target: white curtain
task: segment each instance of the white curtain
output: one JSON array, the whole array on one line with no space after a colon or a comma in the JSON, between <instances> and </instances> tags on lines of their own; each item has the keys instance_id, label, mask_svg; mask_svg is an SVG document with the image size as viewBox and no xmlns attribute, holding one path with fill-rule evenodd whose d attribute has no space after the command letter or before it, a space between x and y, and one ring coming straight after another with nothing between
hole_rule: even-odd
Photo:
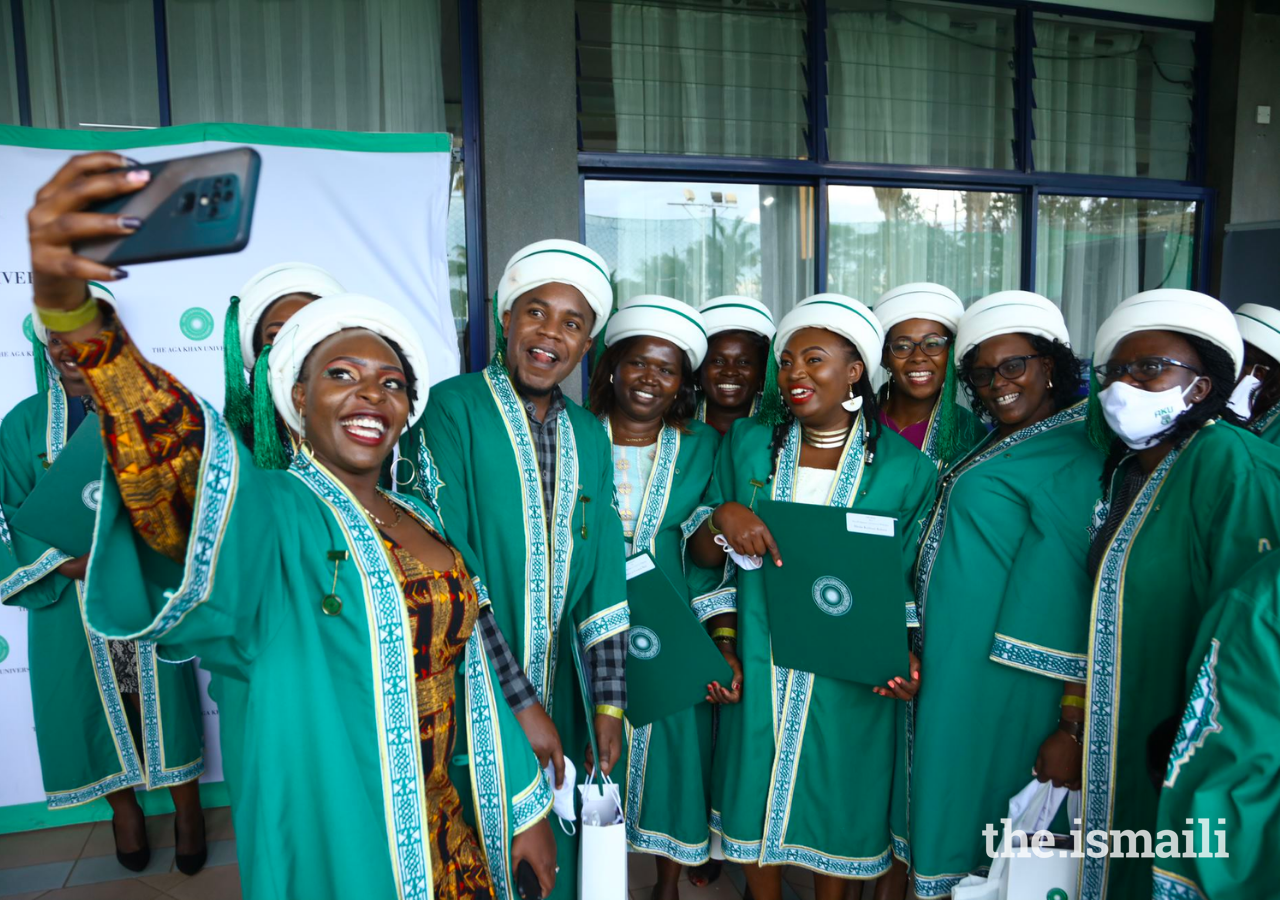
<instances>
[{"instance_id":1,"label":"white curtain","mask_svg":"<svg viewBox=\"0 0 1280 900\"><path fill-rule=\"evenodd\" d=\"M166 0L173 123L218 121L371 132L427 132L445 130L439 0Z\"/></svg>"},{"instance_id":2,"label":"white curtain","mask_svg":"<svg viewBox=\"0 0 1280 900\"><path fill-rule=\"evenodd\" d=\"M1000 14L980 16L911 5L901 15L884 12L831 12L826 37L829 55L828 144L831 159L873 163L1012 168L1014 88L1013 81L1011 16Z\"/></svg>"},{"instance_id":3,"label":"white curtain","mask_svg":"<svg viewBox=\"0 0 1280 900\"><path fill-rule=\"evenodd\" d=\"M1136 199L1041 196L1036 253L1037 291L1052 299L1063 311L1076 353L1082 357L1091 355L1098 326L1120 302L1141 290L1169 287L1190 288L1195 244L1195 204L1191 202Z\"/></svg>"},{"instance_id":4,"label":"white curtain","mask_svg":"<svg viewBox=\"0 0 1280 900\"><path fill-rule=\"evenodd\" d=\"M0 90L0 123L9 124L19 124L19 116L16 74L16 62L12 53L8 48L13 48L13 37L10 8L6 5L0 12L0 45L7 49L0 56Z\"/></svg>"},{"instance_id":5,"label":"white curtain","mask_svg":"<svg viewBox=\"0 0 1280 900\"><path fill-rule=\"evenodd\" d=\"M611 61L618 151L793 158L807 156L803 133L807 119L804 101L805 24L803 14L741 13L716 8L706 10L634 3L610 4Z\"/></svg>"},{"instance_id":6,"label":"white curtain","mask_svg":"<svg viewBox=\"0 0 1280 900\"><path fill-rule=\"evenodd\" d=\"M102 125L154 127L160 125L154 35L154 13L151 0L23 0L32 108L32 125L49 128L76 128L86 125Z\"/></svg>"},{"instance_id":7,"label":"white curtain","mask_svg":"<svg viewBox=\"0 0 1280 900\"><path fill-rule=\"evenodd\" d=\"M998 290L1018 288L1020 281L1020 214L1018 198L1010 194L931 190L920 191L894 187L831 186L828 252L828 288L870 303L894 286L917 281L930 281L951 287L967 303Z\"/></svg>"}]
</instances>

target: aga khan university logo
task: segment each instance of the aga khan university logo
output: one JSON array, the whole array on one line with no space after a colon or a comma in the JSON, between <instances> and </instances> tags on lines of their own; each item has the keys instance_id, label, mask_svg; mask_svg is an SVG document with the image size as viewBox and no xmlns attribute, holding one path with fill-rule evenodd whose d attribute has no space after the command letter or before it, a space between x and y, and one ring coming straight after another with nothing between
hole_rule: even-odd
<instances>
[{"instance_id":1,"label":"aga khan university logo","mask_svg":"<svg viewBox=\"0 0 1280 900\"><path fill-rule=\"evenodd\" d=\"M200 307L190 307L182 313L179 324L180 329L184 336L193 341L202 341L208 338L214 332L214 318L208 310Z\"/></svg>"}]
</instances>

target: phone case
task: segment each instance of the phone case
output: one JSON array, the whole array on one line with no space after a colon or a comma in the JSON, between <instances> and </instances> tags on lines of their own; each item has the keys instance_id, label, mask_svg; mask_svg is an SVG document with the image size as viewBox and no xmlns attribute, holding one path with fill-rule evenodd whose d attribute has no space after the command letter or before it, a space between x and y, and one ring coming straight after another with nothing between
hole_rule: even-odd
<instances>
[{"instance_id":1,"label":"phone case","mask_svg":"<svg viewBox=\"0 0 1280 900\"><path fill-rule=\"evenodd\" d=\"M152 180L138 192L90 206L87 211L141 218L143 225L132 235L81 243L74 248L79 255L113 266L237 252L249 243L261 158L253 148L245 147L142 165L152 173Z\"/></svg>"}]
</instances>

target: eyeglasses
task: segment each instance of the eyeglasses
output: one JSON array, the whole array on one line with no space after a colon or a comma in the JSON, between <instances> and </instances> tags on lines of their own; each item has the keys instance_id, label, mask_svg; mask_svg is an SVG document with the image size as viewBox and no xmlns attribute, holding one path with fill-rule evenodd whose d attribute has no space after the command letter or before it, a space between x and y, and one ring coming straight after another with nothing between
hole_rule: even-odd
<instances>
[{"instance_id":1,"label":"eyeglasses","mask_svg":"<svg viewBox=\"0 0 1280 900\"><path fill-rule=\"evenodd\" d=\"M1041 358L1042 354L1027 355L1011 357L1004 360L995 367L983 367L971 369L969 373L969 381L976 388L993 387L996 373L1007 380L1013 380L1023 375L1026 369L1026 360Z\"/></svg>"},{"instance_id":2,"label":"eyeglasses","mask_svg":"<svg viewBox=\"0 0 1280 900\"><path fill-rule=\"evenodd\" d=\"M920 341L914 341L909 338L904 337L896 339L889 344L890 353L897 359L906 359L911 356L917 347L921 348L928 357L935 357L945 354L951 340L946 336L934 333L926 334Z\"/></svg>"},{"instance_id":3,"label":"eyeglasses","mask_svg":"<svg viewBox=\"0 0 1280 900\"><path fill-rule=\"evenodd\" d=\"M1182 362L1167 357L1144 357L1125 363L1108 363L1092 367L1093 371L1104 385L1128 375L1136 382L1144 383L1157 379L1169 368L1184 368L1198 375L1204 374L1194 367Z\"/></svg>"}]
</instances>

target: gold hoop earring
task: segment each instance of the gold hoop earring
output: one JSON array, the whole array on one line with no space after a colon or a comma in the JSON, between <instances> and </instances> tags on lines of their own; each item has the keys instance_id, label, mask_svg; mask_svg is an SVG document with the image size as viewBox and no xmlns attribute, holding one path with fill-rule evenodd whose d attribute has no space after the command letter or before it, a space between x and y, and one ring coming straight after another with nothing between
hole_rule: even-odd
<instances>
[{"instance_id":1,"label":"gold hoop earring","mask_svg":"<svg viewBox=\"0 0 1280 900\"><path fill-rule=\"evenodd\" d=\"M392 475L393 483L398 487L411 485L415 482L417 477L416 468L412 460L404 456L399 456L393 465ZM405 463L410 466L411 472L409 479L405 480L398 479L398 467L401 463Z\"/></svg>"},{"instance_id":2,"label":"gold hoop earring","mask_svg":"<svg viewBox=\"0 0 1280 900\"><path fill-rule=\"evenodd\" d=\"M311 443L306 437L306 423L304 411L300 407L297 411L300 419L300 426L298 448L299 453L308 459L314 456L313 447Z\"/></svg>"}]
</instances>

